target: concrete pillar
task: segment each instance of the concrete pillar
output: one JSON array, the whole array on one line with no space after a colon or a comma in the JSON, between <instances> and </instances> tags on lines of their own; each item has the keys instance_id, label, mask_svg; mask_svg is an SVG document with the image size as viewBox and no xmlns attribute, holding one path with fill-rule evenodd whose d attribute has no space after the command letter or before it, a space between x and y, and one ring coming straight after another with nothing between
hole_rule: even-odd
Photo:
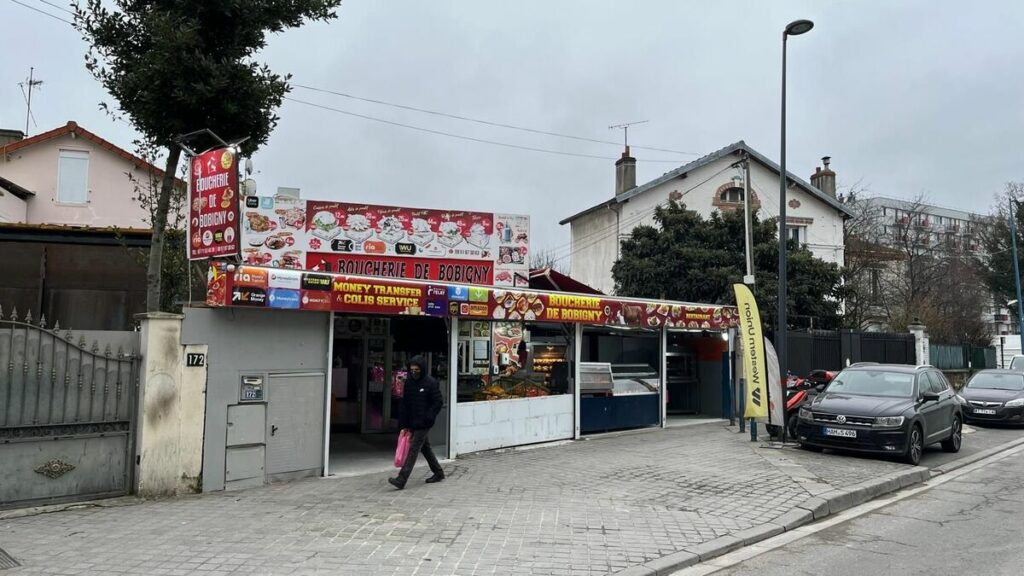
<instances>
[{"instance_id":1,"label":"concrete pillar","mask_svg":"<svg viewBox=\"0 0 1024 576\"><path fill-rule=\"evenodd\" d=\"M182 315L156 312L137 315L141 325L141 362L135 440L136 451L135 490L137 494L148 497L169 496L186 492L197 492L200 488L205 407L207 345L182 346L181 341ZM186 366L187 354L192 354L196 366Z\"/></svg>"},{"instance_id":2,"label":"concrete pillar","mask_svg":"<svg viewBox=\"0 0 1024 576\"><path fill-rule=\"evenodd\" d=\"M930 364L929 343L929 339L925 325L918 323L913 323L908 326L908 330L915 336L916 365L925 365Z\"/></svg>"}]
</instances>

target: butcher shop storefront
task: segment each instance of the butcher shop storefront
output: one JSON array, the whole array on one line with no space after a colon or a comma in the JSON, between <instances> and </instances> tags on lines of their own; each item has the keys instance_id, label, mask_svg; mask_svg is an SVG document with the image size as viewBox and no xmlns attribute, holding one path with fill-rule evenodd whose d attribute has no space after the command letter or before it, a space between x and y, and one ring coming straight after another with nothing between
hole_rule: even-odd
<instances>
[{"instance_id":1,"label":"butcher shop storefront","mask_svg":"<svg viewBox=\"0 0 1024 576\"><path fill-rule=\"evenodd\" d=\"M239 203L240 245L237 260L211 265L206 306L186 308L182 341L209 346L203 469L204 490L229 489L312 475L343 476L390 469L398 433L399 405L411 357L423 356L431 376L439 381L446 404L429 437L438 455L450 458L479 451L578 438L582 434L666 424L666 406L706 412L730 377L710 369L678 379L679 366L696 368L697 364L667 360L678 353L693 354L702 343L715 343L703 357L714 360L736 318L735 308L627 299L563 291L562 286L588 289L564 277L547 279L555 290L533 290L529 267L530 221L524 215L395 207L279 196L247 196ZM190 237L198 245L219 240L217 233ZM705 391L712 401L701 406L693 401Z\"/></svg>"},{"instance_id":2,"label":"butcher shop storefront","mask_svg":"<svg viewBox=\"0 0 1024 576\"><path fill-rule=\"evenodd\" d=\"M237 325L226 332L239 352L264 350L283 358L305 358L278 377L264 354L253 354L254 370L235 366L236 381L210 382L211 394L223 403L207 410L235 412L223 422L229 437L240 428L267 427L263 452L246 442L239 446L209 446L207 450L227 452L225 466L238 447L267 462L267 480L314 474L346 475L387 469L397 436L398 401L405 378L407 361L416 354L426 357L431 375L440 381L446 404L430 437L439 455L449 457L486 450L576 438L585 433L664 425L670 398L666 390L670 345L680 334L723 343L735 321L735 308L495 287L473 286L258 267L216 265L210 273L207 308L189 310L186 315L203 316L205 324ZM271 465L302 453L308 455L303 464L271 470ZM256 423L241 422L242 411L257 416ZM281 299L282 285L297 293ZM276 455L270 452L275 441L283 444ZM231 389L224 395L211 390L221 386ZM721 379L706 384L721 390ZM208 418L208 436L217 435ZM276 410L275 400L287 406ZM219 361L211 350L211 364Z\"/></svg>"}]
</instances>

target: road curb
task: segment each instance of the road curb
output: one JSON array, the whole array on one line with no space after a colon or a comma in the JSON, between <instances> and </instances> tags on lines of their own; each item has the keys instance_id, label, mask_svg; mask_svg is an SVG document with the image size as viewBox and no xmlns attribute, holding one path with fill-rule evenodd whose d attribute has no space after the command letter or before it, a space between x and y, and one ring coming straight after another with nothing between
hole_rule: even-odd
<instances>
[{"instance_id":1,"label":"road curb","mask_svg":"<svg viewBox=\"0 0 1024 576\"><path fill-rule=\"evenodd\" d=\"M766 523L696 545L685 548L681 551L616 572L615 576L663 576L739 549L768 539L905 488L926 482L934 475L941 475L969 465L1004 451L1024 444L1024 438L1019 438L931 469L920 466L892 473L842 489L838 489L809 498L791 510Z\"/></svg>"},{"instance_id":2,"label":"road curb","mask_svg":"<svg viewBox=\"0 0 1024 576\"><path fill-rule=\"evenodd\" d=\"M987 458L993 455L1020 445L1024 443L1024 438L1018 438L1005 443L979 452L947 463L936 467L931 470L931 474L936 475L945 474Z\"/></svg>"}]
</instances>

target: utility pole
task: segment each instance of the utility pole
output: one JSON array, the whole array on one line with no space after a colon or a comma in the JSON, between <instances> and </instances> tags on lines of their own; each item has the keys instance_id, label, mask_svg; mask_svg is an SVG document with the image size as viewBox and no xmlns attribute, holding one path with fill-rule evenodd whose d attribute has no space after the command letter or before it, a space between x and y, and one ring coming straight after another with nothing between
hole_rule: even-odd
<instances>
[{"instance_id":1,"label":"utility pole","mask_svg":"<svg viewBox=\"0 0 1024 576\"><path fill-rule=\"evenodd\" d=\"M755 283L755 279L753 267L752 245L753 239L750 199L751 195L750 174L750 162L748 154L744 154L744 218L746 269L746 274L743 280L744 284L752 287Z\"/></svg>"},{"instance_id":2,"label":"utility pole","mask_svg":"<svg viewBox=\"0 0 1024 576\"><path fill-rule=\"evenodd\" d=\"M23 90L27 89L26 101L27 107L26 115L25 134L26 138L29 134L29 122L32 117L31 108L31 103L33 88L42 85L43 81L34 79L34 67L30 67L30 75L27 82L19 83Z\"/></svg>"}]
</instances>

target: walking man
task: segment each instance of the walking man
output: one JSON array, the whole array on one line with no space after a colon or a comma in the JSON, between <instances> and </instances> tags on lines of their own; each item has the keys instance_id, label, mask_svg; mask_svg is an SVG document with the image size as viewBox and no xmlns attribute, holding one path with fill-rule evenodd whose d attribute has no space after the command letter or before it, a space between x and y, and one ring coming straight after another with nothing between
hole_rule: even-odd
<instances>
[{"instance_id":1,"label":"walking man","mask_svg":"<svg viewBox=\"0 0 1024 576\"><path fill-rule=\"evenodd\" d=\"M427 374L426 363L421 356L416 356L409 361L408 377L405 383L399 411L399 428L410 431L412 437L404 463L396 478L389 478L388 482L400 490L404 488L415 464L419 451L423 454L433 474L425 482L430 483L439 482L445 478L445 474L431 448L428 436L438 414L442 408L444 401L437 380Z\"/></svg>"}]
</instances>

